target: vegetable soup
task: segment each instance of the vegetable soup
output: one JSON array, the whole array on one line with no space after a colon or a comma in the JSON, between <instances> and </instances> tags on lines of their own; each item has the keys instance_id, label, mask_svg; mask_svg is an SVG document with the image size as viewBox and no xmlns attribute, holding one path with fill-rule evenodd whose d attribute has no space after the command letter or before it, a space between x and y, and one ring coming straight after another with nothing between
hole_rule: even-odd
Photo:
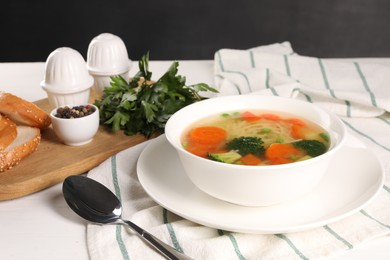
<instances>
[{"instance_id":1,"label":"vegetable soup","mask_svg":"<svg viewBox=\"0 0 390 260\"><path fill-rule=\"evenodd\" d=\"M202 119L190 127L182 138L182 144L184 148L192 154L212 160L225 163L245 165L274 165L290 163L309 159L320 155L326 152L329 147L329 136L325 129L314 123L305 119L290 115L265 111L244 111L240 112L233 112L216 115Z\"/></svg>"}]
</instances>

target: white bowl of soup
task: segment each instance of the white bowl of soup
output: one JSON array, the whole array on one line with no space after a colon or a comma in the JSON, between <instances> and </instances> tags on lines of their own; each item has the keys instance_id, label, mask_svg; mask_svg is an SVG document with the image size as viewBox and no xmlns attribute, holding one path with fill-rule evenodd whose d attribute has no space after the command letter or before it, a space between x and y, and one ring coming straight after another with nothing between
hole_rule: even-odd
<instances>
[{"instance_id":1,"label":"white bowl of soup","mask_svg":"<svg viewBox=\"0 0 390 260\"><path fill-rule=\"evenodd\" d=\"M311 103L282 97L254 95L239 95L207 99L187 106L172 115L165 126L165 134L169 143L174 147L177 152L185 172L194 185L204 192L214 197L228 202L245 206L268 206L287 202L307 195L318 186L326 173L333 157L344 143L346 132L345 126L339 118Z\"/></svg>"}]
</instances>

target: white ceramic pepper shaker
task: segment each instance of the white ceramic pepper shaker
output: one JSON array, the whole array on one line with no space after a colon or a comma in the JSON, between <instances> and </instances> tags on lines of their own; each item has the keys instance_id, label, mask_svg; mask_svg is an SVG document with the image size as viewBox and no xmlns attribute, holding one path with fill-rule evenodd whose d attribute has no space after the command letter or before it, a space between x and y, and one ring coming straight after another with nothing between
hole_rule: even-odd
<instances>
[{"instance_id":1,"label":"white ceramic pepper shaker","mask_svg":"<svg viewBox=\"0 0 390 260\"><path fill-rule=\"evenodd\" d=\"M47 59L45 66L45 74L44 79L41 83L41 87L45 90L48 96L49 102L52 108L62 106L68 104L83 104L88 103L91 89L93 85L93 77L88 72L85 60L79 52L69 47L62 47L51 52Z\"/></svg>"}]
</instances>

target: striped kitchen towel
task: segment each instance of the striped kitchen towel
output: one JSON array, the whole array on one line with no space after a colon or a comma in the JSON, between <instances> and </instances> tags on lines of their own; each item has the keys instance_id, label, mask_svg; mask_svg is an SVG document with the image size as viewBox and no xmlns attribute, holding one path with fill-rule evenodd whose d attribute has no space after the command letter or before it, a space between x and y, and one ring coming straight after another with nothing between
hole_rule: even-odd
<instances>
[{"instance_id":1,"label":"striped kitchen towel","mask_svg":"<svg viewBox=\"0 0 390 260\"><path fill-rule=\"evenodd\" d=\"M245 50L221 49L215 53L214 61L216 86L220 90L220 95L241 94L249 93L275 95L308 100L334 112L339 115L350 117L369 117L381 115L386 111L390 111L390 66L366 62L348 61L301 56L294 52L289 42L285 42Z\"/></svg>"},{"instance_id":2,"label":"striped kitchen towel","mask_svg":"<svg viewBox=\"0 0 390 260\"><path fill-rule=\"evenodd\" d=\"M176 215L160 206L149 197L138 180L136 166L138 158L145 147L156 140L150 140L116 154L88 173L88 177L95 179L110 188L123 201L123 218L131 220L162 240L195 259L207 260L220 259L263 259L267 260L294 259L322 259L343 254L373 239L390 235L390 139L387 135L390 131L390 113L383 113L389 110L389 89L386 85L390 78L390 70L387 66L351 61L335 61L299 56L294 53L289 43L283 43L260 47L244 51L236 50L219 50L215 56L215 74L217 85L222 95L254 93L299 98L333 110L342 116L350 135L358 139L380 158L387 177L383 186L372 202L349 217L321 226L299 232L280 234L245 234L203 226ZM87 242L90 258L94 260L117 259L164 259L126 228L122 226L87 224ZM160 160L149 163L169 164Z\"/></svg>"},{"instance_id":3,"label":"striped kitchen towel","mask_svg":"<svg viewBox=\"0 0 390 260\"><path fill-rule=\"evenodd\" d=\"M367 206L347 218L318 227L299 232L282 234L248 234L226 231L203 226L185 219L170 212L153 201L146 193L138 180L136 168L137 160L140 154L147 145L158 140L151 140L116 154L89 172L88 177L97 180L111 189L121 199L123 206L123 217L134 222L178 250L195 259L204 260L222 259L226 260L237 259L293 260L320 259L340 255L373 239L383 236L390 235L390 183L388 179L373 201ZM142 241L125 226L87 224L87 242L89 255L92 260L121 259L147 260L164 259ZM390 130L390 117L385 118L349 118L347 124L351 134L361 139L383 159L386 173L390 175L390 139L385 136ZM149 163L166 164L171 162L155 161ZM383 128L383 132L377 131Z\"/></svg>"}]
</instances>

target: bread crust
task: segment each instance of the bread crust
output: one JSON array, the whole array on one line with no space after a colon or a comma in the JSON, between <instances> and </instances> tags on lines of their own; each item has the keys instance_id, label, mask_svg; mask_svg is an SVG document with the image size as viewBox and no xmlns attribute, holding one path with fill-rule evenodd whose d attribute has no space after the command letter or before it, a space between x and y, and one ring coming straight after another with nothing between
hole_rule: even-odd
<instances>
[{"instance_id":1,"label":"bread crust","mask_svg":"<svg viewBox=\"0 0 390 260\"><path fill-rule=\"evenodd\" d=\"M0 92L0 112L8 117L17 124L25 125L39 128L40 129L45 129L51 124L51 120L49 115L39 107L32 103L14 95L6 92Z\"/></svg>"},{"instance_id":2,"label":"bread crust","mask_svg":"<svg viewBox=\"0 0 390 260\"><path fill-rule=\"evenodd\" d=\"M17 126L17 136L13 142L4 150L0 150L0 173L10 169L14 166L18 164L21 160L29 155L35 151L40 143L41 137L40 129L35 127L23 126Z\"/></svg>"},{"instance_id":3,"label":"bread crust","mask_svg":"<svg viewBox=\"0 0 390 260\"><path fill-rule=\"evenodd\" d=\"M1 114L0 115L0 151L4 150L7 147L13 142L17 135L16 124L6 116Z\"/></svg>"}]
</instances>

